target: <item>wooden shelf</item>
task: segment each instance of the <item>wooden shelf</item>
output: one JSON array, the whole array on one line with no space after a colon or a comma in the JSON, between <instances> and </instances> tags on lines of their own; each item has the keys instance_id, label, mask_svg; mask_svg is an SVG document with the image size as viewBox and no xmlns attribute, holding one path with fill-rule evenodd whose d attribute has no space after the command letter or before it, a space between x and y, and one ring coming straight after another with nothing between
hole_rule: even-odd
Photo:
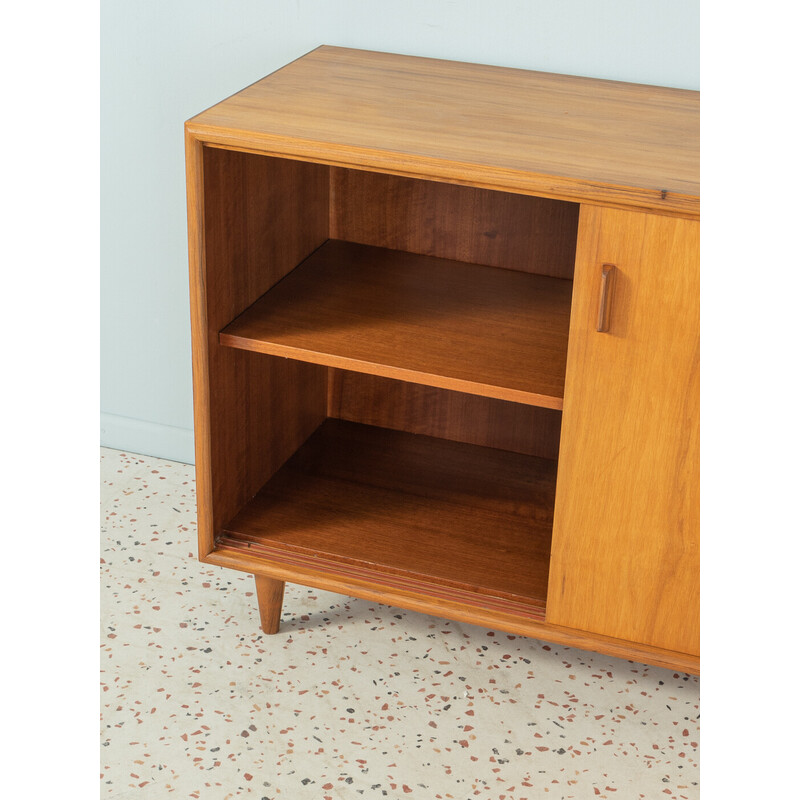
<instances>
[{"instance_id":1,"label":"wooden shelf","mask_svg":"<svg viewBox=\"0 0 800 800\"><path fill-rule=\"evenodd\" d=\"M328 419L225 528L216 544L268 558L270 562L304 567L388 587L412 588L420 593L519 611L541 619L546 601L556 470L555 461L429 437Z\"/></svg>"},{"instance_id":2,"label":"wooden shelf","mask_svg":"<svg viewBox=\"0 0 800 800\"><path fill-rule=\"evenodd\" d=\"M329 240L222 331L219 343L228 346L427 385L555 409L562 409L572 281L334 240Z\"/></svg>"}]
</instances>

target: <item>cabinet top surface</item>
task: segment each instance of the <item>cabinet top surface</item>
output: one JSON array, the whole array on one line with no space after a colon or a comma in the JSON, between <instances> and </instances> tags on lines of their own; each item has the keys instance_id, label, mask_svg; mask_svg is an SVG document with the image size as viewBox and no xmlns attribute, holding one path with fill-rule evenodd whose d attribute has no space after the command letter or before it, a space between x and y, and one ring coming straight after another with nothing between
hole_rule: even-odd
<instances>
[{"instance_id":1,"label":"cabinet top surface","mask_svg":"<svg viewBox=\"0 0 800 800\"><path fill-rule=\"evenodd\" d=\"M220 146L559 198L691 217L699 215L699 92L333 47L324 45L189 120L186 131L203 142Z\"/></svg>"}]
</instances>

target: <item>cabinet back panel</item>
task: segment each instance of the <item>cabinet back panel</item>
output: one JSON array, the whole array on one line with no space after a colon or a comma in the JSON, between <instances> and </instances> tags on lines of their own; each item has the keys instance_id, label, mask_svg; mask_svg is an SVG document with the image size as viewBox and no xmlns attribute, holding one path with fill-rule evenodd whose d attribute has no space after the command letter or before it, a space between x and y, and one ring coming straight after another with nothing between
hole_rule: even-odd
<instances>
[{"instance_id":1,"label":"cabinet back panel","mask_svg":"<svg viewBox=\"0 0 800 800\"><path fill-rule=\"evenodd\" d=\"M374 246L569 279L573 277L579 205L562 201L336 167L331 167L331 237Z\"/></svg>"},{"instance_id":2,"label":"cabinet back panel","mask_svg":"<svg viewBox=\"0 0 800 800\"><path fill-rule=\"evenodd\" d=\"M471 444L486 446L533 456L557 459L562 415L559 411L410 383L376 376L330 368L328 376L328 416L344 420Z\"/></svg>"}]
</instances>

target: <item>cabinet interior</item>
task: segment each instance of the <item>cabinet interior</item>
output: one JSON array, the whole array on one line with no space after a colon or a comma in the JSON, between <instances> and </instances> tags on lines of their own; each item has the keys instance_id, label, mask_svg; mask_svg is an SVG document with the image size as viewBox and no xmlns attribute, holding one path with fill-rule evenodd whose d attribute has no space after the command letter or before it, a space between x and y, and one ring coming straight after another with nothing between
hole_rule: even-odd
<instances>
[{"instance_id":1,"label":"cabinet interior","mask_svg":"<svg viewBox=\"0 0 800 800\"><path fill-rule=\"evenodd\" d=\"M206 147L203 156L205 268L209 346L210 467L214 541L288 566L298 565L430 594L445 592L467 604L513 609L544 618L578 214L577 203Z\"/></svg>"}]
</instances>

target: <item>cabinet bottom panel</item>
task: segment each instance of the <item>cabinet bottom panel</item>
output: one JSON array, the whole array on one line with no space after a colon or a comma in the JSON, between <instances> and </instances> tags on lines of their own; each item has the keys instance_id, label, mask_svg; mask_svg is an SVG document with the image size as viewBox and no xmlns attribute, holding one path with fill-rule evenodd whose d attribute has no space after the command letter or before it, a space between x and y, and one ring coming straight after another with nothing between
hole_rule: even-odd
<instances>
[{"instance_id":1,"label":"cabinet bottom panel","mask_svg":"<svg viewBox=\"0 0 800 800\"><path fill-rule=\"evenodd\" d=\"M333 419L328 419L224 529L216 544L277 563L425 596L511 609L542 618L547 592L556 467L552 460Z\"/></svg>"},{"instance_id":2,"label":"cabinet bottom panel","mask_svg":"<svg viewBox=\"0 0 800 800\"><path fill-rule=\"evenodd\" d=\"M206 563L351 596L505 632L657 666L699 675L699 656L676 652L547 623L541 610L535 607L491 597L475 595L468 596L421 591L417 589L376 582L374 574L366 580L358 576L320 570L319 566L286 562L264 557L238 541L221 539L216 549L201 560Z\"/></svg>"}]
</instances>

